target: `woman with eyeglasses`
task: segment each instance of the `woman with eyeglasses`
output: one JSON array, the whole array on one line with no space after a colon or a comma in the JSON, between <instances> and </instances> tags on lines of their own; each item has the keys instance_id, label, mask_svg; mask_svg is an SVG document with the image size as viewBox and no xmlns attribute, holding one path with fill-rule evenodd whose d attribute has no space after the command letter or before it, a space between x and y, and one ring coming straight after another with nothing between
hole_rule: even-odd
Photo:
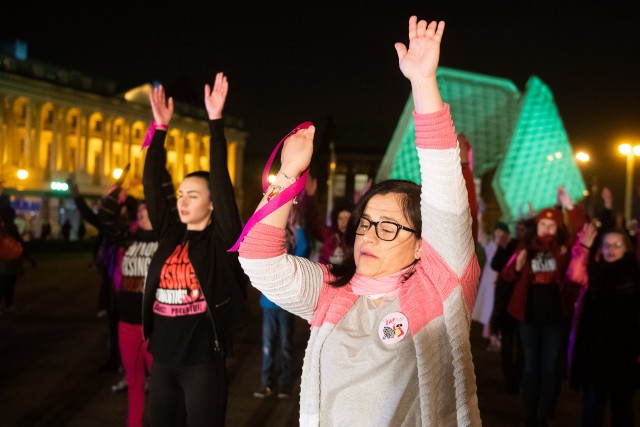
<instances>
[{"instance_id":1,"label":"woman with eyeglasses","mask_svg":"<svg viewBox=\"0 0 640 427\"><path fill-rule=\"evenodd\" d=\"M241 263L252 284L279 305L310 322L311 332L305 356L301 382L300 421L301 426L336 425L383 426L429 426L442 425L477 426L481 425L469 338L470 322L480 269L475 255L468 198L460 162L459 146L448 106L441 98L435 78L445 22L419 20L414 16L409 19L409 46L395 43L400 69L412 86L417 151L421 164L423 186L408 181L390 180L375 184L355 205L346 231L347 253L341 264L329 266L286 254L284 232L292 201L288 201L251 228L239 247ZM293 133L286 138L281 157L281 169L274 186L268 189L257 211L270 203L274 192L279 193L296 182L310 164L313 148L314 126Z\"/></svg>"},{"instance_id":2,"label":"woman with eyeglasses","mask_svg":"<svg viewBox=\"0 0 640 427\"><path fill-rule=\"evenodd\" d=\"M640 271L627 230L614 228L603 232L600 247L598 247L597 228L591 223L585 225L581 237L573 247L573 255L568 272L569 278L585 288L574 317L575 341L570 352L570 387L583 392L582 426L603 426L607 402L611 410L611 426L634 426L634 395L638 382L640 347Z\"/></svg>"}]
</instances>

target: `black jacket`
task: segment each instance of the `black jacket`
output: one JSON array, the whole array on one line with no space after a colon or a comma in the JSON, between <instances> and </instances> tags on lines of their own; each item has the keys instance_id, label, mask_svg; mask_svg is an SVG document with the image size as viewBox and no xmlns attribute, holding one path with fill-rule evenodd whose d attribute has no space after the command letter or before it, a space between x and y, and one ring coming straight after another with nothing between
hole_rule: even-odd
<instances>
[{"instance_id":1,"label":"black jacket","mask_svg":"<svg viewBox=\"0 0 640 427\"><path fill-rule=\"evenodd\" d=\"M231 337L229 333L248 323L245 293L248 280L239 263L237 252L226 252L234 244L241 232L242 227L232 184L227 167L227 148L222 119L210 121L210 186L213 205L212 223L200 232L197 239L190 240L189 256L213 319L214 336L221 342ZM159 246L151 262L146 280L143 307L144 337L149 338L153 332L153 307L163 265L176 246L182 242L186 235L186 225L180 222L177 212L175 193L170 175L166 169L167 155L164 146L166 132L157 128L145 158L143 181L146 205L153 228L158 234ZM209 271L208 277L203 277L202 271Z\"/></svg>"}]
</instances>

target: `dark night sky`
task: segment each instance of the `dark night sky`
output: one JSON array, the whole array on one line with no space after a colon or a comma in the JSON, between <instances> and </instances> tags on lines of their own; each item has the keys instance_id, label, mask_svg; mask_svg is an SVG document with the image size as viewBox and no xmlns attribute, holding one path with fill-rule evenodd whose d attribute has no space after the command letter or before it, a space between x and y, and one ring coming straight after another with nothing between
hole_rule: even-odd
<instances>
[{"instance_id":1,"label":"dark night sky","mask_svg":"<svg viewBox=\"0 0 640 427\"><path fill-rule=\"evenodd\" d=\"M615 154L615 145L624 137L640 138L640 27L632 10L605 10L582 6L568 6L522 11L497 6L430 6L425 2L369 2L358 8L355 3L322 2L316 8L299 4L286 8L273 2L252 8L248 6L193 8L172 3L169 8L158 3L148 6L152 10L114 9L113 5L96 6L91 12L71 11L31 14L18 10L9 12L15 18L0 30L2 38L19 37L29 42L29 57L134 84L160 79L171 95L171 83L191 87L197 102L201 95L203 83L211 81L215 72L223 69L229 76L230 92L225 113L243 118L250 135L248 153L268 152L284 134L300 122L310 119L320 125L331 115L337 124L361 126L372 147L386 147L411 89L398 69L394 41L407 42L407 18L414 13L420 18L446 20L440 65L512 80L521 91L530 76L536 75L551 88L574 149L588 148L596 159L590 168L609 169L610 173L597 172L602 184L618 185L624 173L624 161ZM86 14L90 21L75 17L73 13Z\"/></svg>"}]
</instances>

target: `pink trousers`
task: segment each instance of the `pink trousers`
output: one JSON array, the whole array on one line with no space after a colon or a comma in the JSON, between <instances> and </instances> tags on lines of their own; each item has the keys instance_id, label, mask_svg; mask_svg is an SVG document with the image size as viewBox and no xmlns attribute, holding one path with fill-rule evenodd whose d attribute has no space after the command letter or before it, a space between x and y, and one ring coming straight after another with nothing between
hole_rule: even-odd
<instances>
[{"instance_id":1,"label":"pink trousers","mask_svg":"<svg viewBox=\"0 0 640 427\"><path fill-rule=\"evenodd\" d=\"M127 423L128 427L142 427L145 404L145 381L147 373L151 372L152 358L147 349L148 342L144 341L142 325L123 322L119 322L118 327L118 335L121 358L126 380L128 385L128 416Z\"/></svg>"}]
</instances>

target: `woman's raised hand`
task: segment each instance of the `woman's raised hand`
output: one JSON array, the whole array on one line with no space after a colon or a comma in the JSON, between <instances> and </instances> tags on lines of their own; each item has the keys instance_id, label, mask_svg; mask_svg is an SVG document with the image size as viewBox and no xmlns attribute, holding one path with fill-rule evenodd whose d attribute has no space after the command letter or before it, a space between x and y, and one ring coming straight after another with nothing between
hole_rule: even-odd
<instances>
[{"instance_id":1,"label":"woman's raised hand","mask_svg":"<svg viewBox=\"0 0 640 427\"><path fill-rule=\"evenodd\" d=\"M222 117L222 113L225 103L228 90L228 82L227 77L221 72L217 72L213 86L214 87L210 87L209 84L205 84L204 91L204 102L210 120L220 119Z\"/></svg>"},{"instance_id":2,"label":"woman's raised hand","mask_svg":"<svg viewBox=\"0 0 640 427\"><path fill-rule=\"evenodd\" d=\"M597 235L597 229L595 225L591 223L586 223L583 227L583 233L581 239L581 244L588 248L592 247L594 242Z\"/></svg>"},{"instance_id":3,"label":"woman's raised hand","mask_svg":"<svg viewBox=\"0 0 640 427\"><path fill-rule=\"evenodd\" d=\"M163 85L158 85L152 89L149 98L154 118L156 124L164 126L168 126L174 111L173 99L170 96L167 101Z\"/></svg>"},{"instance_id":4,"label":"woman's raised hand","mask_svg":"<svg viewBox=\"0 0 640 427\"><path fill-rule=\"evenodd\" d=\"M309 167L313 151L313 140L315 132L315 127L311 125L306 129L301 129L291 135L288 136L284 143L281 155L281 171L290 177L298 177Z\"/></svg>"},{"instance_id":5,"label":"woman's raised hand","mask_svg":"<svg viewBox=\"0 0 640 427\"><path fill-rule=\"evenodd\" d=\"M395 44L395 48L398 55L400 69L405 76L410 80L425 78L435 78L439 59L440 47L445 25L444 21L433 21L429 24L424 20L418 21L416 16L411 16L409 20L409 47L407 48L404 44L399 42Z\"/></svg>"}]
</instances>

